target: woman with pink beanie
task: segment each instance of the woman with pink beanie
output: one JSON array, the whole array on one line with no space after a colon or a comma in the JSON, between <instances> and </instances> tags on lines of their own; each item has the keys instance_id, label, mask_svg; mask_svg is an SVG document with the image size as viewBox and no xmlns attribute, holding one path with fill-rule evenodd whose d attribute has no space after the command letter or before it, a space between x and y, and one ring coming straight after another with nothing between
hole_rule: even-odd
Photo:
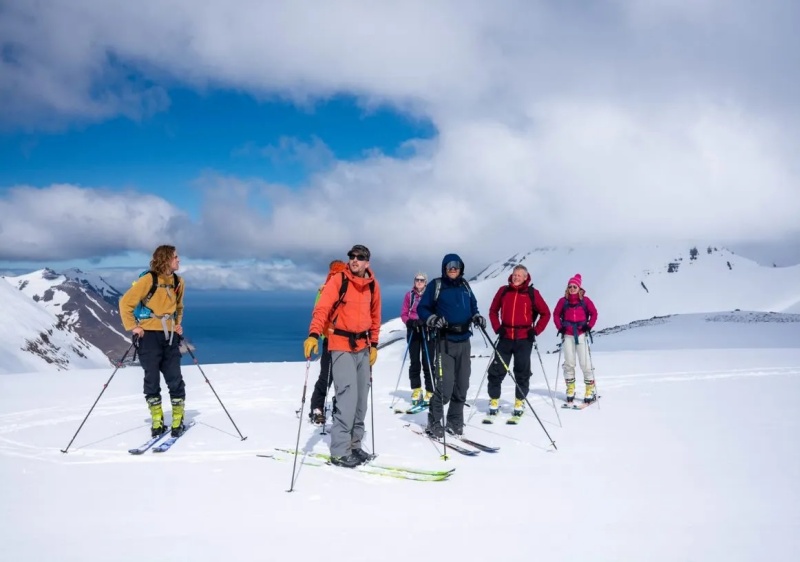
<instances>
[{"instance_id":1,"label":"woman with pink beanie","mask_svg":"<svg viewBox=\"0 0 800 562\"><path fill-rule=\"evenodd\" d=\"M568 282L564 297L559 300L555 308L553 316L558 333L562 336L562 347L564 354L564 376L567 387L566 393L567 403L573 403L575 395L575 375L576 357L583 373L585 386L584 403L590 403L596 400L594 373L589 354L585 335L592 330L597 320L597 311L594 304L585 294L582 284L582 278L580 274L575 274Z\"/></svg>"}]
</instances>

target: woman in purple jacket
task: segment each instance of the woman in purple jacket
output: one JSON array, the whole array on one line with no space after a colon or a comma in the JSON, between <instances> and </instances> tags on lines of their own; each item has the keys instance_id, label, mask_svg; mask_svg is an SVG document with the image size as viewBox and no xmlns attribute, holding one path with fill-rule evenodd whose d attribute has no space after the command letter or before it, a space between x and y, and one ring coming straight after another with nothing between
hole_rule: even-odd
<instances>
[{"instance_id":1,"label":"woman in purple jacket","mask_svg":"<svg viewBox=\"0 0 800 562\"><path fill-rule=\"evenodd\" d=\"M582 279L581 274L576 274L569 280L565 294L558 302L555 308L553 316L558 333L562 336L562 347L564 354L564 376L567 387L566 393L567 403L573 403L575 394L575 375L576 357L583 373L585 386L584 403L590 403L596 400L594 373L589 354L586 339L586 334L593 329L597 319L597 311L592 301L585 295L585 290L581 287Z\"/></svg>"},{"instance_id":2,"label":"woman in purple jacket","mask_svg":"<svg viewBox=\"0 0 800 562\"><path fill-rule=\"evenodd\" d=\"M414 286L404 297L401 312L401 319L407 327L408 354L410 358L409 377L412 390L411 402L413 407L422 404L427 405L433 393L430 366L428 360L430 350L427 347L425 325L418 317L417 308L427 284L427 277L425 273L418 273L414 279ZM425 393L423 398L422 392L420 373L424 369L425 381Z\"/></svg>"}]
</instances>

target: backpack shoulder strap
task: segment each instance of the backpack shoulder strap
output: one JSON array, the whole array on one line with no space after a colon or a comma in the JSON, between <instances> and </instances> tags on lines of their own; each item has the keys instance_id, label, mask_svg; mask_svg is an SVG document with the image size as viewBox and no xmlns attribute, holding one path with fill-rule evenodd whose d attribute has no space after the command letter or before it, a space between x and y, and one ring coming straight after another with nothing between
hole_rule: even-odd
<instances>
[{"instance_id":1,"label":"backpack shoulder strap","mask_svg":"<svg viewBox=\"0 0 800 562\"><path fill-rule=\"evenodd\" d=\"M157 274L151 270L146 273L149 273L151 277L152 282L151 287L142 302L146 305L153 296L157 288L158 284L158 279Z\"/></svg>"},{"instance_id":2,"label":"backpack shoulder strap","mask_svg":"<svg viewBox=\"0 0 800 562\"><path fill-rule=\"evenodd\" d=\"M441 278L436 278L434 281L434 294L433 301L435 305L438 301L439 296L441 289Z\"/></svg>"}]
</instances>

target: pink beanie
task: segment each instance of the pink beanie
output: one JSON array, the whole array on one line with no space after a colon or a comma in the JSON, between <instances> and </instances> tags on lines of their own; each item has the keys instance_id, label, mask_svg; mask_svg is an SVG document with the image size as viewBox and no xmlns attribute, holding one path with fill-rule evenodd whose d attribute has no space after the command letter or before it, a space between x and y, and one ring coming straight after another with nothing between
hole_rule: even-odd
<instances>
[{"instance_id":1,"label":"pink beanie","mask_svg":"<svg viewBox=\"0 0 800 562\"><path fill-rule=\"evenodd\" d=\"M574 276L569 279L568 284L568 285L573 284L577 285L580 289L582 285L582 278L580 274L576 273Z\"/></svg>"}]
</instances>

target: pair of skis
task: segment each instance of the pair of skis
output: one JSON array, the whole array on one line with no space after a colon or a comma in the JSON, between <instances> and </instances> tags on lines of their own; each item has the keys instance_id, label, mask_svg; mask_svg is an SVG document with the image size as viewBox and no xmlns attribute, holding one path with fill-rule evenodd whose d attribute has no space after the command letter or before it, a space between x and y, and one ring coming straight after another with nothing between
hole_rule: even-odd
<instances>
[{"instance_id":1,"label":"pair of skis","mask_svg":"<svg viewBox=\"0 0 800 562\"><path fill-rule=\"evenodd\" d=\"M512 415L506 420L506 424L511 425L518 425L522 419L522 415ZM482 421L483 424L494 424L497 419L499 419L499 415L487 415Z\"/></svg>"},{"instance_id":2,"label":"pair of skis","mask_svg":"<svg viewBox=\"0 0 800 562\"><path fill-rule=\"evenodd\" d=\"M152 453L162 453L168 451L175 443L179 439L192 427L197 423L193 420L184 426L184 430L178 437L172 437L170 431L168 431L156 437L150 439L138 447L129 450L128 452L133 455L140 455L152 449Z\"/></svg>"},{"instance_id":3,"label":"pair of skis","mask_svg":"<svg viewBox=\"0 0 800 562\"><path fill-rule=\"evenodd\" d=\"M408 425L407 426L412 432L425 437L444 446L446 444L447 448L466 456L477 456L481 451L491 453L495 453L499 452L500 448L483 444L465 437L450 434L450 438L446 441L442 438L438 438L425 432L424 430ZM456 444L452 440L458 440L461 444ZM461 446L462 443L468 447Z\"/></svg>"},{"instance_id":4,"label":"pair of skis","mask_svg":"<svg viewBox=\"0 0 800 562\"><path fill-rule=\"evenodd\" d=\"M395 414L414 414L422 412L428 409L429 403L421 403L406 409L399 408L395 408L394 411Z\"/></svg>"},{"instance_id":5,"label":"pair of skis","mask_svg":"<svg viewBox=\"0 0 800 562\"><path fill-rule=\"evenodd\" d=\"M585 402L566 402L560 406L562 409L573 410L582 410L596 403L596 402L602 397L598 395L595 400L587 403Z\"/></svg>"},{"instance_id":6,"label":"pair of skis","mask_svg":"<svg viewBox=\"0 0 800 562\"><path fill-rule=\"evenodd\" d=\"M429 470L395 465L379 464L372 459L349 470L380 476L406 480L423 481L442 481L447 479L455 472L455 468L447 470ZM322 467L332 466L330 454L316 452L298 451L298 456L302 457L303 464L307 466ZM276 448L276 453L268 454L258 454L257 456L263 458L271 458L275 460L285 460L283 455L294 456L296 450L284 448Z\"/></svg>"}]
</instances>

